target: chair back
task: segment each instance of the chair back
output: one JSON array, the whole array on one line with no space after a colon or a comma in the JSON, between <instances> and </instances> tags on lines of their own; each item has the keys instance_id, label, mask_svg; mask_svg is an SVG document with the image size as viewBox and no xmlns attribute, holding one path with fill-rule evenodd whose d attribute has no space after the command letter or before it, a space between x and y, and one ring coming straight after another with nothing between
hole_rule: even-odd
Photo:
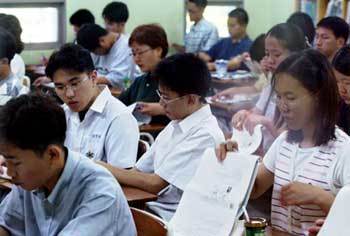
<instances>
[{"instance_id":1,"label":"chair back","mask_svg":"<svg viewBox=\"0 0 350 236\"><path fill-rule=\"evenodd\" d=\"M152 214L142 210L135 208L131 207L131 210L136 227L137 231L137 236L166 236L167 234L167 229L166 224L163 220L156 216Z\"/></svg>"}]
</instances>

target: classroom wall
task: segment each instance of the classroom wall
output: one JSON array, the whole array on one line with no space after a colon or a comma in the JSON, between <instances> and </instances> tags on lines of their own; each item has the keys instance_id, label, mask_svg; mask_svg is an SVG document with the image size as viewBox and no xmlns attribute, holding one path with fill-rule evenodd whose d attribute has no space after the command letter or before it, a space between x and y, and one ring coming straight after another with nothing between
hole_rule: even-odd
<instances>
[{"instance_id":1,"label":"classroom wall","mask_svg":"<svg viewBox=\"0 0 350 236\"><path fill-rule=\"evenodd\" d=\"M132 29L138 25L144 23L159 23L165 28L170 42L182 43L184 32L184 0L120 0L127 4L131 14L126 29L127 33L131 33ZM244 0L244 8L248 11L250 18L250 23L248 27L248 32L251 38L254 38L261 33L265 32L275 24L285 21L294 10L294 0ZM101 16L102 8L112 0L66 0L67 38L67 42L72 41L74 37L71 26L69 24L69 18L72 13L81 8L88 8L94 15L98 24L104 24ZM52 51L24 51L22 55L27 65L39 63L41 55L49 56Z\"/></svg>"}]
</instances>

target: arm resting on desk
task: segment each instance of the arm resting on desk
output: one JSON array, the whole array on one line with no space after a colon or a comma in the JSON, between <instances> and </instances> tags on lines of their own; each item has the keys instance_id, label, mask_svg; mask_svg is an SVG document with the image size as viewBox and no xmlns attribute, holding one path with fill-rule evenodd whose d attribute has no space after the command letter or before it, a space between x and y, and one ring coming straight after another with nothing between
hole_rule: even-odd
<instances>
[{"instance_id":1,"label":"arm resting on desk","mask_svg":"<svg viewBox=\"0 0 350 236\"><path fill-rule=\"evenodd\" d=\"M0 227L0 236L10 236L10 235L6 229L1 226Z\"/></svg>"},{"instance_id":2,"label":"arm resting on desk","mask_svg":"<svg viewBox=\"0 0 350 236\"><path fill-rule=\"evenodd\" d=\"M115 177L121 185L126 185L141 189L148 192L155 194L157 194L169 184L169 183L164 180L156 174L152 173L146 173L139 171L135 168L128 170L112 166L104 162L102 162L98 161L97 163L107 168Z\"/></svg>"}]
</instances>

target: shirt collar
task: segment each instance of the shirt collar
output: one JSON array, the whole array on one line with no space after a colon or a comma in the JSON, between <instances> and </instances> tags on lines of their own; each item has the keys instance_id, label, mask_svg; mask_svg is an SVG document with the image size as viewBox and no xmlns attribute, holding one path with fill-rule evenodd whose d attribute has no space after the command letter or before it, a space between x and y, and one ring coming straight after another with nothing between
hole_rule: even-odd
<instances>
[{"instance_id":1,"label":"shirt collar","mask_svg":"<svg viewBox=\"0 0 350 236\"><path fill-rule=\"evenodd\" d=\"M62 173L55 186L47 198L46 198L44 190L42 189L33 190L33 194L34 194L42 200L46 200L52 205L58 205L62 202L62 198L67 194L69 184L73 175L74 170L77 166L77 162L75 161L74 160L72 156L72 152L68 150L68 154L66 159L64 168Z\"/></svg>"},{"instance_id":2,"label":"shirt collar","mask_svg":"<svg viewBox=\"0 0 350 236\"><path fill-rule=\"evenodd\" d=\"M174 121L174 125L179 127L183 133L185 133L191 129L191 128L196 126L197 125L203 120L212 115L210 107L208 104L206 104L198 110L188 116L184 119L180 121Z\"/></svg>"},{"instance_id":3,"label":"shirt collar","mask_svg":"<svg viewBox=\"0 0 350 236\"><path fill-rule=\"evenodd\" d=\"M109 86L105 86L103 90L101 92L97 97L94 102L89 109L98 113L102 113L108 101L108 100L112 95L108 87Z\"/></svg>"},{"instance_id":4,"label":"shirt collar","mask_svg":"<svg viewBox=\"0 0 350 236\"><path fill-rule=\"evenodd\" d=\"M233 45L234 44L241 43L243 41L248 39L248 35L246 35L242 38L237 40L232 40Z\"/></svg>"}]
</instances>

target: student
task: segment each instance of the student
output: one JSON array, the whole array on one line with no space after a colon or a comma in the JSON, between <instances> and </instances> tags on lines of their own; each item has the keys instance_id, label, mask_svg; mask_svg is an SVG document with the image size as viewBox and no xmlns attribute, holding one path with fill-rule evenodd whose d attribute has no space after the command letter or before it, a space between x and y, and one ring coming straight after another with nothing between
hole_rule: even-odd
<instances>
[{"instance_id":1,"label":"student","mask_svg":"<svg viewBox=\"0 0 350 236\"><path fill-rule=\"evenodd\" d=\"M221 40L211 47L208 51L199 53L200 58L207 62L212 62L219 59L230 60L235 57L249 51L252 42L248 36L246 30L249 20L248 14L244 9L240 8L236 8L228 14L228 29L230 36ZM234 61L228 61L228 69L236 69ZM215 69L215 63L209 63L209 69Z\"/></svg>"},{"instance_id":2,"label":"student","mask_svg":"<svg viewBox=\"0 0 350 236\"><path fill-rule=\"evenodd\" d=\"M311 47L313 45L315 34L315 28L314 23L312 19L307 13L301 12L295 12L288 18L286 22L298 26L303 32L306 37L308 45Z\"/></svg>"},{"instance_id":3,"label":"student","mask_svg":"<svg viewBox=\"0 0 350 236\"><path fill-rule=\"evenodd\" d=\"M66 127L65 113L62 108L49 98L35 95L23 95L10 101L0 109L0 153L4 156L8 175L12 177L13 186L11 191L0 205L0 236L19 235L96 235L135 236L136 232L131 213L124 195L118 183L111 174L91 161L72 151L64 146Z\"/></svg>"},{"instance_id":4,"label":"student","mask_svg":"<svg viewBox=\"0 0 350 236\"><path fill-rule=\"evenodd\" d=\"M125 34L125 29L126 21L127 23L129 17L129 13L127 5L125 3L117 1L115 1L106 5L104 9L103 8L102 16L104 20L105 26L108 31L121 34Z\"/></svg>"},{"instance_id":5,"label":"student","mask_svg":"<svg viewBox=\"0 0 350 236\"><path fill-rule=\"evenodd\" d=\"M73 26L73 30L76 35L77 33L82 26L82 25L87 24L93 24L95 23L95 19L93 15L89 10L85 9L80 9L71 15L71 16L69 20L71 25Z\"/></svg>"},{"instance_id":6,"label":"student","mask_svg":"<svg viewBox=\"0 0 350 236\"><path fill-rule=\"evenodd\" d=\"M331 63L334 56L338 50L346 44L349 34L349 26L346 21L339 17L332 16L321 19L317 25L316 32L315 41L315 45L316 49L326 56Z\"/></svg>"},{"instance_id":7,"label":"student","mask_svg":"<svg viewBox=\"0 0 350 236\"><path fill-rule=\"evenodd\" d=\"M130 105L136 102L138 103L139 111L142 113L153 116L152 122L161 123L168 123L168 119L164 116L165 114L159 103L159 97L157 93L158 85L158 81L151 74L155 69L157 65L168 53L168 43L166 34L164 30L161 26L153 24L146 25L142 25L135 28L129 39L129 46L131 47L133 56L135 62L145 74L137 77L130 87L119 96L119 99L126 105Z\"/></svg>"},{"instance_id":8,"label":"student","mask_svg":"<svg viewBox=\"0 0 350 236\"><path fill-rule=\"evenodd\" d=\"M336 78L340 96L341 96L342 100L340 105L339 114L338 126L344 130L350 136L350 46L348 45L342 48L338 51L334 57L332 64L334 73Z\"/></svg>"},{"instance_id":9,"label":"student","mask_svg":"<svg viewBox=\"0 0 350 236\"><path fill-rule=\"evenodd\" d=\"M292 53L305 49L306 44L304 35L298 27L294 25L285 23L274 25L266 35L265 42L265 50L266 56L263 68L264 71L270 74L264 83L267 84L261 93L258 101L253 109L249 111L245 110L241 110L234 115L232 119L233 126L238 129L242 129L244 127L251 132L257 124L262 124L264 127L264 134L263 149L266 151L273 141L275 137L277 137L280 131L280 124L278 124L274 121L276 104L275 103L275 96L269 84L269 82L271 75L282 61Z\"/></svg>"},{"instance_id":10,"label":"student","mask_svg":"<svg viewBox=\"0 0 350 236\"><path fill-rule=\"evenodd\" d=\"M90 24L82 26L77 35L77 42L92 53L94 64L98 74L97 83L102 84L106 84L113 87L118 87L124 90L124 80L130 78L130 74L134 65L132 60L130 48L128 46L128 38L123 34L118 34L107 31L98 25L94 24Z\"/></svg>"},{"instance_id":11,"label":"student","mask_svg":"<svg viewBox=\"0 0 350 236\"><path fill-rule=\"evenodd\" d=\"M91 159L96 160L103 161L111 165L123 168L128 168L133 166L136 160L137 149L139 137L139 131L137 123L135 119L132 115L120 101L112 96L107 86L98 87L96 83L97 75L89 52L78 45L70 44L62 46L60 50L52 54L46 68L46 74L55 83L55 91L59 98L65 103L63 107L66 114L67 124L67 131L65 145L71 149L81 153Z\"/></svg>"},{"instance_id":12,"label":"student","mask_svg":"<svg viewBox=\"0 0 350 236\"><path fill-rule=\"evenodd\" d=\"M11 60L13 59L16 52L16 42L14 37L7 31L4 28L0 27L0 83L0 87L6 89L6 91L0 91L3 93L0 95L5 95L15 97L21 94L25 93L25 89L23 87L20 83L18 78L12 73L10 65Z\"/></svg>"},{"instance_id":13,"label":"student","mask_svg":"<svg viewBox=\"0 0 350 236\"><path fill-rule=\"evenodd\" d=\"M203 14L208 2L207 0L187 0L187 10L189 14L190 20L194 22L190 29L190 32L186 34L185 39L185 47L177 44L172 45L176 51L180 52L196 53L209 50L219 39L217 28L211 23L204 19Z\"/></svg>"},{"instance_id":14,"label":"student","mask_svg":"<svg viewBox=\"0 0 350 236\"><path fill-rule=\"evenodd\" d=\"M155 78L159 79L159 85L160 103L163 107L167 116L172 120L158 136L151 148L146 152L131 170L125 170L113 167L108 168L118 180L122 184L128 185L158 194L158 198L156 201L147 203L147 208L167 221L171 219L177 207L185 187L193 175L205 150L214 146L219 142L225 139L219 127L215 117L211 113L209 105L203 103L204 99L208 91L210 84L209 74L205 64L202 61L191 54L178 54L167 58L160 62L154 72Z\"/></svg>"},{"instance_id":15,"label":"student","mask_svg":"<svg viewBox=\"0 0 350 236\"><path fill-rule=\"evenodd\" d=\"M287 232L294 235L308 235L308 230L315 220L327 214L339 189L350 182L350 160L348 156L350 145L350 138L336 126L338 98L337 84L329 62L326 57L316 50L311 49L291 55L278 66L272 81L273 88L276 92L278 107L287 124L287 131L283 132L274 142L263 159L263 163L259 168L251 196L251 198L257 198L273 185L271 224L273 228ZM221 152L219 151L219 158L224 158L225 145L221 145Z\"/></svg>"},{"instance_id":16,"label":"student","mask_svg":"<svg viewBox=\"0 0 350 236\"><path fill-rule=\"evenodd\" d=\"M5 15L1 17L0 18L0 27L4 28L5 29L10 33L12 34L15 39L16 45L16 53L10 63L12 73L19 79L22 79L25 75L25 64L22 58L19 54L23 51L24 47L24 43L21 41L21 37L22 29L19 21L17 17L13 15Z\"/></svg>"}]
</instances>

